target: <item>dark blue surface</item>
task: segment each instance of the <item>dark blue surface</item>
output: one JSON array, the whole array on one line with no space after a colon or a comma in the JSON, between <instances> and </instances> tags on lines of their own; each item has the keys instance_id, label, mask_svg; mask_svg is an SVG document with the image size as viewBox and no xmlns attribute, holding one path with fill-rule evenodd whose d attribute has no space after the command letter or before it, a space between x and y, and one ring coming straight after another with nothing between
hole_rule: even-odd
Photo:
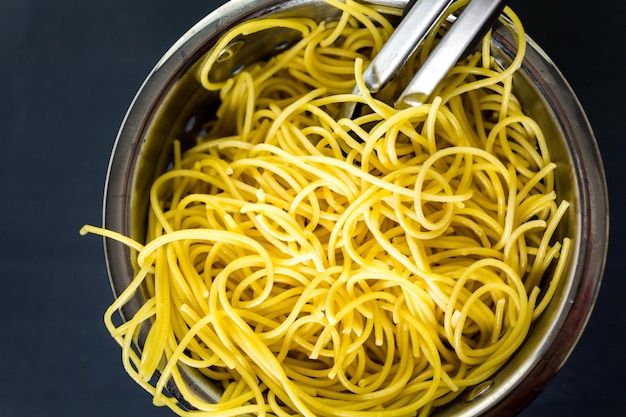
<instances>
[{"instance_id":1,"label":"dark blue surface","mask_svg":"<svg viewBox=\"0 0 626 417\"><path fill-rule=\"evenodd\" d=\"M0 417L37 416L86 416L101 417L174 416L169 411L152 407L150 397L124 374L120 360L120 351L102 325L102 313L112 300L99 238L78 236L78 229L85 223L100 224L104 177L113 140L129 103L150 69L177 38L221 2L192 0L182 2L158 0L92 2L59 0L0 0L0 104L0 281ZM525 411L522 416L626 416L623 376L626 370L623 352L626 345L625 272L626 212L624 158L626 147L625 69L626 37L621 29L626 18L626 6L620 1L519 0L512 2L533 38L542 46L566 75L587 111L602 151L611 194L612 230L608 264L601 293L587 329L569 361L544 392Z\"/></svg>"}]
</instances>

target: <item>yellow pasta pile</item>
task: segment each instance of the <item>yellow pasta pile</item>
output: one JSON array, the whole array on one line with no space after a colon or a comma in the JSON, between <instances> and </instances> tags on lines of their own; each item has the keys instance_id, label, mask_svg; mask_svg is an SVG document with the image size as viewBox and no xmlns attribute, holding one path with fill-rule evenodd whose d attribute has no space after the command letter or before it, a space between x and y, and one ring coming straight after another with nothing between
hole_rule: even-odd
<instances>
[{"instance_id":1,"label":"yellow pasta pile","mask_svg":"<svg viewBox=\"0 0 626 417\"><path fill-rule=\"evenodd\" d=\"M145 245L108 231L91 227L82 230L118 239L136 249L138 269L135 280L106 313L106 325L122 347L126 370L153 395L155 404L169 406L180 415L231 416L247 414L274 416L422 416L457 397L465 388L490 378L523 342L531 324L549 302L564 268L569 240L555 242L555 230L568 204L558 201L554 188L553 168L542 132L534 120L524 115L512 90L511 78L524 56L524 29L510 9L504 12L518 30L519 54L508 68L500 69L489 55L489 36L481 49L452 69L430 103L399 111L384 102L396 93L393 86L378 97L350 94L355 80L363 88L362 71L392 31L392 25L374 9L355 2L327 0L343 11L340 21L321 23L303 18L248 22L233 30L206 60L201 78L206 88L220 90L222 105L195 147L183 151L176 145L173 168L154 181L151 192L148 232ZM304 39L282 55L253 67L220 84L209 83L206 76L217 55L237 34L256 32L275 25L301 29ZM225 390L218 405L204 402L185 387L177 364L194 367ZM145 287L147 302L131 320L116 327L111 317L141 287ZM185 411L162 390L171 377L195 411ZM353 121L336 117L344 101L358 101L367 110ZM137 353L132 344L143 322L152 323L143 349ZM415 68L438 38L432 35L408 68Z\"/></svg>"}]
</instances>

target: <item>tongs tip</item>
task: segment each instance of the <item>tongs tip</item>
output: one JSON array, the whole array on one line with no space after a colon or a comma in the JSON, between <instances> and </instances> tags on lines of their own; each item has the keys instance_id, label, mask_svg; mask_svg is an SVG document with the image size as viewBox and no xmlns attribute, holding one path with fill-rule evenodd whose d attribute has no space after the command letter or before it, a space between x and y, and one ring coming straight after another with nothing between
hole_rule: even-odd
<instances>
[{"instance_id":1,"label":"tongs tip","mask_svg":"<svg viewBox=\"0 0 626 417\"><path fill-rule=\"evenodd\" d=\"M414 92L409 94L405 94L399 97L397 101L395 102L394 107L399 110L403 110L410 107L415 107L420 106L424 104L428 101L429 97L428 93L422 93Z\"/></svg>"}]
</instances>

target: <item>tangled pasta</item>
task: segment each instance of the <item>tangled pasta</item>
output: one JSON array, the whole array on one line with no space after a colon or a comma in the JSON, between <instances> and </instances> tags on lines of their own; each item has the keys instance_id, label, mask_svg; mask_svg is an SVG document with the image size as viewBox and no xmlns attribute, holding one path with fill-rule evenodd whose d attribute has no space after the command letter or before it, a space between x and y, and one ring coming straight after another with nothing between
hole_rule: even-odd
<instances>
[{"instance_id":1,"label":"tangled pasta","mask_svg":"<svg viewBox=\"0 0 626 417\"><path fill-rule=\"evenodd\" d=\"M142 244L112 232L88 226L82 230L120 240L136 251L138 269L134 281L106 312L106 325L123 349L124 366L132 377L154 395L154 404L167 405L180 415L231 416L246 414L277 416L421 416L454 399L466 388L490 378L521 345L533 321L548 305L567 260L569 240L556 241L555 230L569 204L558 201L554 188L554 169L541 128L523 112L512 90L512 77L524 57L524 28L510 8L504 12L516 28L519 54L507 68L500 68L490 55L490 36L485 37L481 50L468 56L449 73L430 103L398 111L387 103L400 87L399 80L375 98L365 91L361 72L394 28L376 9L351 1L326 0L343 13L337 22L318 22L305 18L245 22L228 34L204 63L201 79L205 88L220 91L221 107L195 146L184 151L176 141L173 167L152 184L146 244ZM252 67L222 83L209 83L207 75L219 52L238 34L259 31L274 25L285 25L302 31L303 39L283 54ZM218 404L207 403L187 389L177 365L193 367L225 389ZM113 315L142 287L147 299L135 316L119 326L113 323ZM336 118L344 101L361 102L365 111L353 120ZM172 378L193 410L182 409L163 389ZM425 58L438 37L432 33L407 67L409 73ZM141 350L132 346L144 321L151 327ZM351 94L355 79L363 93Z\"/></svg>"}]
</instances>

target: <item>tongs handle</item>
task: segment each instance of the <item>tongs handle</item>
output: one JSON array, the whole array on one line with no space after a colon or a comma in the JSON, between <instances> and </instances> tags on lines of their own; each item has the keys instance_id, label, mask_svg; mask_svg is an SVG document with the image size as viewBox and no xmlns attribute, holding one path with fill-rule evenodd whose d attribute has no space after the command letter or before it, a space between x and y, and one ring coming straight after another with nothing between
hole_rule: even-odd
<instances>
[{"instance_id":1,"label":"tongs handle","mask_svg":"<svg viewBox=\"0 0 626 417\"><path fill-rule=\"evenodd\" d=\"M454 0L418 0L412 4L408 4L408 9L397 28L391 35L384 46L374 58L363 74L364 82L370 92L376 93L395 77L413 53L428 34L441 20L446 10Z\"/></svg>"},{"instance_id":2,"label":"tongs handle","mask_svg":"<svg viewBox=\"0 0 626 417\"><path fill-rule=\"evenodd\" d=\"M437 86L455 64L462 56L476 41L478 37L484 36L487 30L495 24L506 3L506 0L470 0L446 33L432 51L394 104L396 108L403 108L420 105L426 102ZM409 19L404 19L398 27L403 24L408 24ZM418 0L414 8L423 1Z\"/></svg>"}]
</instances>

